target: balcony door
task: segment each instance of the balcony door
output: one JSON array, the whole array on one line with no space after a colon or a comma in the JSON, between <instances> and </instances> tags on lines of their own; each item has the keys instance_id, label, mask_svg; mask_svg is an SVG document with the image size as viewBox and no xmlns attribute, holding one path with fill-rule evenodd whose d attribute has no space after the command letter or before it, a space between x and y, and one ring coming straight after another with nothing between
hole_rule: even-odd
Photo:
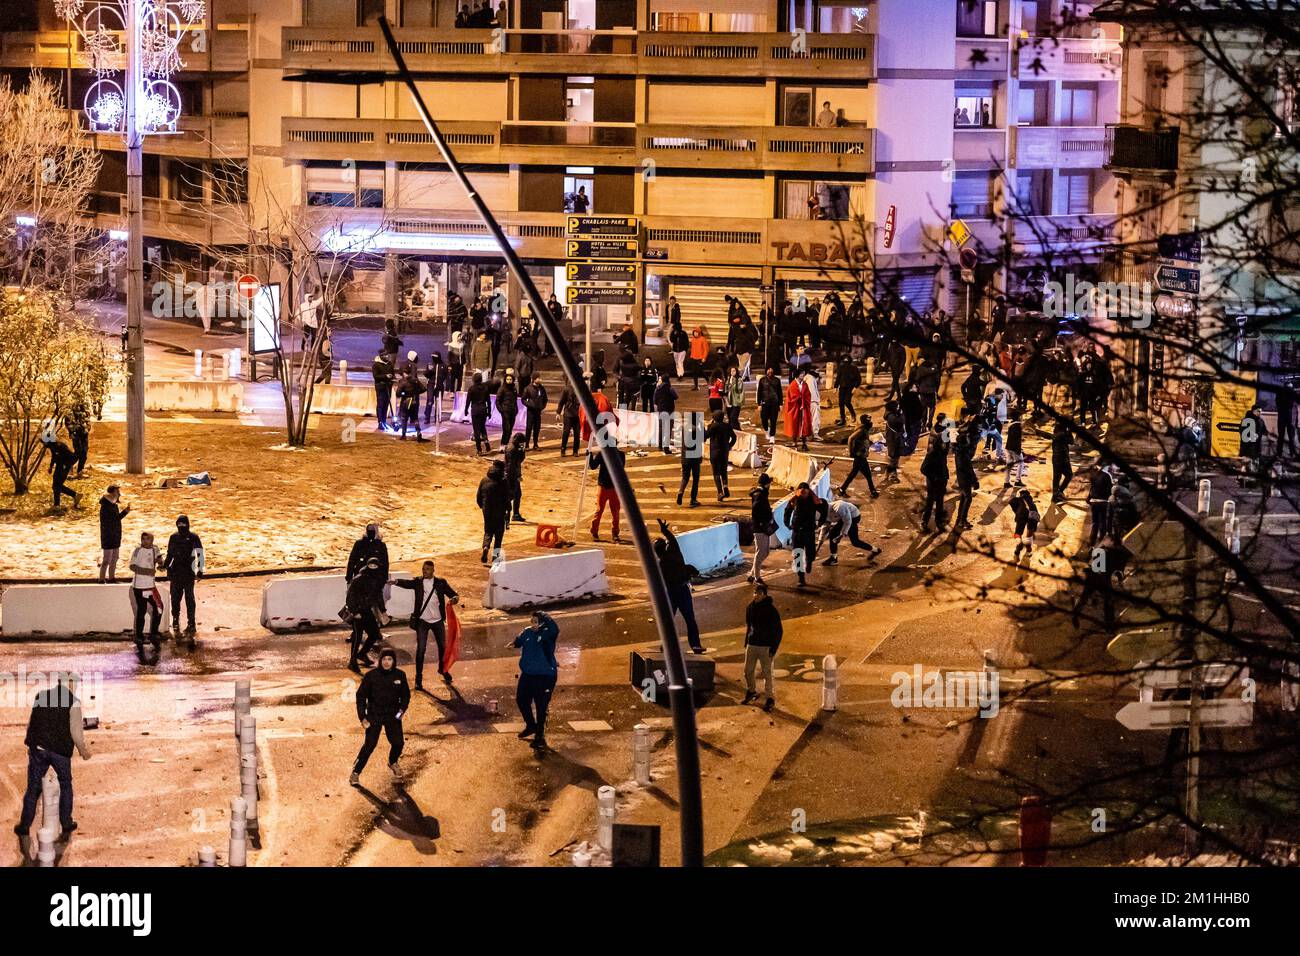
<instances>
[{"instance_id":1,"label":"balcony door","mask_svg":"<svg viewBox=\"0 0 1300 956\"><path fill-rule=\"evenodd\" d=\"M782 90L782 125L788 126L811 127L814 121L813 102L813 91L811 87L793 87Z\"/></svg>"}]
</instances>

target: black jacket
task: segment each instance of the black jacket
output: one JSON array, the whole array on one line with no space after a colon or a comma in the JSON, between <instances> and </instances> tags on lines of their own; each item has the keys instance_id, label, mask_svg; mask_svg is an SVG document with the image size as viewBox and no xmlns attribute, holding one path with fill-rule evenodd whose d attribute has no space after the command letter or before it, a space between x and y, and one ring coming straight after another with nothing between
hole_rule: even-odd
<instances>
[{"instance_id":1,"label":"black jacket","mask_svg":"<svg viewBox=\"0 0 1300 956\"><path fill-rule=\"evenodd\" d=\"M543 412L549 400L546 390L541 384L530 384L525 389L522 396L522 400L525 407L534 419Z\"/></svg>"},{"instance_id":2,"label":"black jacket","mask_svg":"<svg viewBox=\"0 0 1300 956\"><path fill-rule=\"evenodd\" d=\"M655 388L652 399L655 410L659 412L672 414L675 410L675 405L677 397L677 393L670 383L662 383Z\"/></svg>"},{"instance_id":3,"label":"black jacket","mask_svg":"<svg viewBox=\"0 0 1300 956\"><path fill-rule=\"evenodd\" d=\"M466 404L472 414L476 413L486 416L490 414L491 408L491 396L494 390L491 384L484 382L471 384L467 391Z\"/></svg>"},{"instance_id":4,"label":"black jacket","mask_svg":"<svg viewBox=\"0 0 1300 956\"><path fill-rule=\"evenodd\" d=\"M121 547L122 531L122 520L130 511L129 507L121 509L107 496L102 496L99 503L99 516L101 548L106 549L117 549Z\"/></svg>"},{"instance_id":5,"label":"black jacket","mask_svg":"<svg viewBox=\"0 0 1300 956\"><path fill-rule=\"evenodd\" d=\"M178 531L170 535L163 567L167 572L168 580L179 581L189 581L195 577L194 561L195 553L203 549L198 535L190 531L182 532Z\"/></svg>"},{"instance_id":6,"label":"black jacket","mask_svg":"<svg viewBox=\"0 0 1300 956\"><path fill-rule=\"evenodd\" d=\"M563 420L576 422L579 418L580 405L571 387L566 386L561 393L557 406L557 411L561 416Z\"/></svg>"},{"instance_id":7,"label":"black jacket","mask_svg":"<svg viewBox=\"0 0 1300 956\"><path fill-rule=\"evenodd\" d=\"M386 544L377 538L364 537L355 542L349 556L346 572L346 580L350 581L363 569L370 557L378 557L380 566L375 576L387 581L389 572L389 560Z\"/></svg>"},{"instance_id":8,"label":"black jacket","mask_svg":"<svg viewBox=\"0 0 1300 956\"><path fill-rule=\"evenodd\" d=\"M710 458L720 458L725 456L736 443L737 439L736 432L729 422L724 419L714 421L708 428L705 433L709 443L709 450Z\"/></svg>"},{"instance_id":9,"label":"black jacket","mask_svg":"<svg viewBox=\"0 0 1300 956\"><path fill-rule=\"evenodd\" d=\"M757 389L757 402L760 406L769 407L780 407L784 401L784 390L778 377L765 375L758 380Z\"/></svg>"},{"instance_id":10,"label":"black jacket","mask_svg":"<svg viewBox=\"0 0 1300 956\"><path fill-rule=\"evenodd\" d=\"M801 531L810 532L827 520L828 504L814 495L803 496L796 494L790 501L784 514L785 525L797 533Z\"/></svg>"},{"instance_id":11,"label":"black jacket","mask_svg":"<svg viewBox=\"0 0 1300 956\"><path fill-rule=\"evenodd\" d=\"M373 722L389 720L406 711L410 702L410 690L405 673L395 666L386 670L381 666L377 666L363 677L356 692L356 706L359 719Z\"/></svg>"},{"instance_id":12,"label":"black jacket","mask_svg":"<svg viewBox=\"0 0 1300 956\"><path fill-rule=\"evenodd\" d=\"M412 622L418 617L424 605L425 599L425 580L422 576L407 580L399 579L393 581L394 586L414 591L414 600ZM437 598L440 616L441 620L446 621L446 601L458 597L457 593L446 580L435 575L433 579L433 588Z\"/></svg>"},{"instance_id":13,"label":"black jacket","mask_svg":"<svg viewBox=\"0 0 1300 956\"><path fill-rule=\"evenodd\" d=\"M1070 432L1063 428L1054 431L1051 441L1052 457L1054 463L1061 464L1069 463L1069 449L1073 442Z\"/></svg>"},{"instance_id":14,"label":"black jacket","mask_svg":"<svg viewBox=\"0 0 1300 956\"><path fill-rule=\"evenodd\" d=\"M920 468L921 473L929 480L946 483L949 477L949 472L947 459L948 447L941 434L937 431L932 431L929 443Z\"/></svg>"},{"instance_id":15,"label":"black jacket","mask_svg":"<svg viewBox=\"0 0 1300 956\"><path fill-rule=\"evenodd\" d=\"M392 387L395 375L395 369L392 363L378 357L372 364L372 375L376 387Z\"/></svg>"},{"instance_id":16,"label":"black jacket","mask_svg":"<svg viewBox=\"0 0 1300 956\"><path fill-rule=\"evenodd\" d=\"M481 481L477 491L476 501L485 516L501 518L508 514L511 502L511 495L504 464L498 460L491 465L487 474Z\"/></svg>"},{"instance_id":17,"label":"black jacket","mask_svg":"<svg viewBox=\"0 0 1300 956\"><path fill-rule=\"evenodd\" d=\"M843 361L836 367L836 386L842 392L850 392L859 387L862 383L861 373L856 365L850 361Z\"/></svg>"},{"instance_id":18,"label":"black jacket","mask_svg":"<svg viewBox=\"0 0 1300 956\"><path fill-rule=\"evenodd\" d=\"M857 459L866 459L870 451L871 443L871 433L872 425L869 421L866 425L860 424L851 434L847 442L847 450L850 457Z\"/></svg>"},{"instance_id":19,"label":"black jacket","mask_svg":"<svg viewBox=\"0 0 1300 956\"><path fill-rule=\"evenodd\" d=\"M605 489L613 489L614 486L602 454L594 451L589 453L588 459L589 469L598 470L597 481L599 487ZM625 454L621 449L615 448L611 450L620 462L625 462Z\"/></svg>"},{"instance_id":20,"label":"black jacket","mask_svg":"<svg viewBox=\"0 0 1300 956\"><path fill-rule=\"evenodd\" d=\"M770 488L759 485L750 490L751 506L751 523L753 531L759 533L771 533L769 529L773 529L774 515L770 500Z\"/></svg>"},{"instance_id":21,"label":"black jacket","mask_svg":"<svg viewBox=\"0 0 1300 956\"><path fill-rule=\"evenodd\" d=\"M687 583L699 573L695 567L686 563L675 535L668 529L664 527L664 538L667 546L657 550L661 570L666 585L670 587Z\"/></svg>"},{"instance_id":22,"label":"black jacket","mask_svg":"<svg viewBox=\"0 0 1300 956\"><path fill-rule=\"evenodd\" d=\"M1023 450L1022 437L1023 435L1022 424L1019 420L1013 420L1008 423L1005 441L1005 449L1009 452L1021 453Z\"/></svg>"},{"instance_id":23,"label":"black jacket","mask_svg":"<svg viewBox=\"0 0 1300 956\"><path fill-rule=\"evenodd\" d=\"M780 614L770 596L751 601L746 610L746 628L745 645L769 648L771 652L775 653L780 644L783 634L783 628Z\"/></svg>"},{"instance_id":24,"label":"black jacket","mask_svg":"<svg viewBox=\"0 0 1300 956\"><path fill-rule=\"evenodd\" d=\"M523 443L511 442L504 455L507 479L511 482L516 484L522 479L522 468L526 455L526 449Z\"/></svg>"}]
</instances>

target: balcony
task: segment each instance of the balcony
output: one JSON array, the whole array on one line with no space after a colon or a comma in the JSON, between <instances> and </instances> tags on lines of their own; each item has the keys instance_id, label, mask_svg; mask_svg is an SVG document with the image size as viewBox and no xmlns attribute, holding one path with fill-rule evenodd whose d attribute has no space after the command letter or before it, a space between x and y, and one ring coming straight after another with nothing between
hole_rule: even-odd
<instances>
[{"instance_id":1,"label":"balcony","mask_svg":"<svg viewBox=\"0 0 1300 956\"><path fill-rule=\"evenodd\" d=\"M953 145L953 158L956 170L986 170L1001 169L1005 167L1007 154L1007 137L1005 129L993 128L959 127L954 130Z\"/></svg>"},{"instance_id":2,"label":"balcony","mask_svg":"<svg viewBox=\"0 0 1300 956\"><path fill-rule=\"evenodd\" d=\"M197 159L245 159L248 155L248 121L246 116L183 115L178 122L178 131L173 134L155 134L144 137L144 152L148 154ZM124 138L117 134L91 134L91 139L96 149L118 151L125 150Z\"/></svg>"},{"instance_id":3,"label":"balcony","mask_svg":"<svg viewBox=\"0 0 1300 956\"><path fill-rule=\"evenodd\" d=\"M77 70L87 69L83 53L84 43L77 33L65 31L45 31L37 33L0 33L0 68L22 68L65 69L70 65ZM183 72L246 72L249 67L248 25L241 23L218 23L216 28L207 31L203 50L194 50L194 41L181 40L179 52L184 65ZM190 31L198 31L201 27L195 26Z\"/></svg>"},{"instance_id":4,"label":"balcony","mask_svg":"<svg viewBox=\"0 0 1300 956\"><path fill-rule=\"evenodd\" d=\"M1021 126L1011 128L1017 169L1093 168L1098 169L1105 167L1108 156L1106 127L1044 127Z\"/></svg>"},{"instance_id":5,"label":"balcony","mask_svg":"<svg viewBox=\"0 0 1300 956\"><path fill-rule=\"evenodd\" d=\"M725 126L717 127L617 124L580 124L532 121L489 122L446 122L439 125L460 161L473 164L582 165L640 166L647 158L662 168L807 171L811 172L865 174L874 171L875 130L863 128L754 127ZM431 138L420 121L286 118L282 119L282 155L285 160L380 161L430 162L438 160Z\"/></svg>"},{"instance_id":6,"label":"balcony","mask_svg":"<svg viewBox=\"0 0 1300 956\"><path fill-rule=\"evenodd\" d=\"M1103 38L1073 38L1034 37L1018 40L1018 75L1021 80L1048 79L1066 81L1120 81L1122 61L1122 49L1119 40Z\"/></svg>"},{"instance_id":7,"label":"balcony","mask_svg":"<svg viewBox=\"0 0 1300 956\"><path fill-rule=\"evenodd\" d=\"M1021 216L1015 220L1014 248L1016 252L1034 254L1057 251L1084 252L1090 250L1098 250L1114 241L1116 236L1117 216L1113 213L1094 213L1045 216Z\"/></svg>"},{"instance_id":8,"label":"balcony","mask_svg":"<svg viewBox=\"0 0 1300 956\"><path fill-rule=\"evenodd\" d=\"M972 79L1004 78L1008 75L1010 58L1006 38L982 37L980 38L957 38L954 63L954 68L957 78Z\"/></svg>"},{"instance_id":9,"label":"balcony","mask_svg":"<svg viewBox=\"0 0 1300 956\"><path fill-rule=\"evenodd\" d=\"M444 31L400 28L396 32L399 47L413 72L467 74L531 73L589 75L788 77L867 80L875 76L875 37L867 34L807 34L805 50L794 50L791 36L783 33L673 33L669 32L512 30L504 33L504 43L497 43L491 31L469 30ZM282 65L289 70L387 71L392 66L378 30L301 27L282 30Z\"/></svg>"},{"instance_id":10,"label":"balcony","mask_svg":"<svg viewBox=\"0 0 1300 956\"><path fill-rule=\"evenodd\" d=\"M1113 125L1107 127L1106 143L1108 160L1105 167L1119 174L1168 178L1176 172L1178 165L1179 130L1175 128L1147 129L1130 125Z\"/></svg>"},{"instance_id":11,"label":"balcony","mask_svg":"<svg viewBox=\"0 0 1300 956\"><path fill-rule=\"evenodd\" d=\"M196 245L228 245L249 242L250 208L245 204L215 205L152 197L144 197L142 204L145 235ZM123 194L101 193L93 197L91 218L95 227L103 230L126 229L126 198Z\"/></svg>"}]
</instances>

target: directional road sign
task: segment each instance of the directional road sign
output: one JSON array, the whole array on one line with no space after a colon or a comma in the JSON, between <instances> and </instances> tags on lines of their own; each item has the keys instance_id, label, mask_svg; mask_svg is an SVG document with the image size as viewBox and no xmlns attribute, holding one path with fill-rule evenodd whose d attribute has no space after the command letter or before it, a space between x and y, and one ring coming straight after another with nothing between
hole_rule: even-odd
<instances>
[{"instance_id":1,"label":"directional road sign","mask_svg":"<svg viewBox=\"0 0 1300 956\"><path fill-rule=\"evenodd\" d=\"M571 282L621 282L634 283L636 279L636 266L630 263L612 262L569 262L566 266L566 277Z\"/></svg>"},{"instance_id":2,"label":"directional road sign","mask_svg":"<svg viewBox=\"0 0 1300 956\"><path fill-rule=\"evenodd\" d=\"M1191 701L1183 700L1164 701L1136 701L1123 706L1116 716L1120 723L1130 730L1167 730L1189 726ZM1251 725L1253 717L1253 703L1235 698L1203 700L1199 703L1198 720L1202 727L1239 727Z\"/></svg>"},{"instance_id":3,"label":"directional road sign","mask_svg":"<svg viewBox=\"0 0 1300 956\"><path fill-rule=\"evenodd\" d=\"M572 237L599 237L636 238L639 234L639 221L636 217L618 216L603 216L569 215L566 219L566 235Z\"/></svg>"},{"instance_id":4,"label":"directional road sign","mask_svg":"<svg viewBox=\"0 0 1300 956\"><path fill-rule=\"evenodd\" d=\"M577 286L569 285L566 290L566 301L568 305L605 304L630 305L635 303L636 295L636 288L632 286Z\"/></svg>"},{"instance_id":5,"label":"directional road sign","mask_svg":"<svg viewBox=\"0 0 1300 956\"><path fill-rule=\"evenodd\" d=\"M636 259L638 252L638 242L633 240L585 239L568 239L566 243L566 259Z\"/></svg>"},{"instance_id":6,"label":"directional road sign","mask_svg":"<svg viewBox=\"0 0 1300 956\"><path fill-rule=\"evenodd\" d=\"M1200 274L1198 269L1181 267L1169 265L1160 265L1156 273L1156 281L1159 288L1165 292L1197 296L1200 294Z\"/></svg>"}]
</instances>

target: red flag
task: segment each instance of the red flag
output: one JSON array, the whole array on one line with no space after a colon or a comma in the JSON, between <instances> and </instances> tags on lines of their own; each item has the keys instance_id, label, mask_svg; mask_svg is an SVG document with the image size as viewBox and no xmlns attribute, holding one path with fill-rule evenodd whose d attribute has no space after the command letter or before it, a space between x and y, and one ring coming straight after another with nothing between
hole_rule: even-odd
<instances>
[{"instance_id":1,"label":"red flag","mask_svg":"<svg viewBox=\"0 0 1300 956\"><path fill-rule=\"evenodd\" d=\"M593 394L594 403L597 409L598 414L609 413L608 421L617 424L619 420L617 416L613 411L608 399L603 392L598 391ZM582 441L588 441L591 437L593 429L586 419L585 410L579 407L579 419Z\"/></svg>"},{"instance_id":2,"label":"red flag","mask_svg":"<svg viewBox=\"0 0 1300 956\"><path fill-rule=\"evenodd\" d=\"M443 670L449 672L458 658L459 645L461 634L461 626L453 605L449 603L445 606L447 613L445 646L443 656Z\"/></svg>"}]
</instances>

